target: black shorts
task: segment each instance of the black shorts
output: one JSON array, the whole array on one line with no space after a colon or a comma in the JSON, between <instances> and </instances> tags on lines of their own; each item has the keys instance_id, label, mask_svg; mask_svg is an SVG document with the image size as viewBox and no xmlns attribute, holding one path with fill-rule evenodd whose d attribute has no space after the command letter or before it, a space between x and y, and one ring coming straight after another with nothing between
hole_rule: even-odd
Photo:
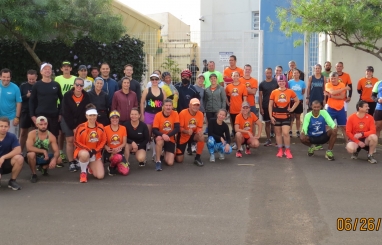
<instances>
[{"instance_id":1,"label":"black shorts","mask_svg":"<svg viewBox=\"0 0 382 245\"><path fill-rule=\"evenodd\" d=\"M376 106L376 102L368 102L369 108L368 114L373 115L375 111Z\"/></svg>"},{"instance_id":2,"label":"black shorts","mask_svg":"<svg viewBox=\"0 0 382 245\"><path fill-rule=\"evenodd\" d=\"M60 122L58 122L58 116L56 117L48 117L44 116L47 118L48 122L48 129L58 140L58 137L60 129ZM36 118L39 116L41 116L42 115L37 115Z\"/></svg>"},{"instance_id":3,"label":"black shorts","mask_svg":"<svg viewBox=\"0 0 382 245\"><path fill-rule=\"evenodd\" d=\"M174 143L170 141L164 141L164 147L163 145L164 152L174 153L175 154L176 147L175 143Z\"/></svg>"},{"instance_id":4,"label":"black shorts","mask_svg":"<svg viewBox=\"0 0 382 245\"><path fill-rule=\"evenodd\" d=\"M282 119L279 118L275 118L276 121L274 125L275 127L290 126L291 122L290 117Z\"/></svg>"},{"instance_id":5,"label":"black shorts","mask_svg":"<svg viewBox=\"0 0 382 245\"><path fill-rule=\"evenodd\" d=\"M358 152L362 149L366 151L369 151L369 146L367 145L366 144L364 148L362 148L359 146L358 145L357 152ZM365 143L366 138L359 138L361 139L357 139L360 141L364 143ZM349 140L349 142L354 142L350 140Z\"/></svg>"},{"instance_id":6,"label":"black shorts","mask_svg":"<svg viewBox=\"0 0 382 245\"><path fill-rule=\"evenodd\" d=\"M5 159L0 169L1 169L1 173L2 175L11 173L13 168L13 166L11 164L11 159Z\"/></svg>"},{"instance_id":7,"label":"black shorts","mask_svg":"<svg viewBox=\"0 0 382 245\"><path fill-rule=\"evenodd\" d=\"M374 120L377 121L382 121L382 110L375 110L374 113Z\"/></svg>"},{"instance_id":8,"label":"black shorts","mask_svg":"<svg viewBox=\"0 0 382 245\"><path fill-rule=\"evenodd\" d=\"M105 150L104 149L103 154L104 159L110 159L111 153L110 153ZM127 162L125 157L123 153L124 153L124 148L118 153L122 155L122 162Z\"/></svg>"},{"instance_id":9,"label":"black shorts","mask_svg":"<svg viewBox=\"0 0 382 245\"><path fill-rule=\"evenodd\" d=\"M32 120L29 114L29 112L22 112L20 116L20 128L25 129L27 129L31 127L35 127L35 125Z\"/></svg>"},{"instance_id":10,"label":"black shorts","mask_svg":"<svg viewBox=\"0 0 382 245\"><path fill-rule=\"evenodd\" d=\"M302 114L303 112L303 100L300 100L298 105L294 111L291 113L298 114ZM291 101L291 107L293 107L294 103L294 101Z\"/></svg>"},{"instance_id":11,"label":"black shorts","mask_svg":"<svg viewBox=\"0 0 382 245\"><path fill-rule=\"evenodd\" d=\"M328 142L330 138L327 133L327 132L319 136L314 136L316 137L309 136L309 140L311 144L324 144Z\"/></svg>"},{"instance_id":12,"label":"black shorts","mask_svg":"<svg viewBox=\"0 0 382 245\"><path fill-rule=\"evenodd\" d=\"M262 115L263 117L263 121L265 122L269 122L270 120L268 106L267 108L263 107L264 114Z\"/></svg>"},{"instance_id":13,"label":"black shorts","mask_svg":"<svg viewBox=\"0 0 382 245\"><path fill-rule=\"evenodd\" d=\"M178 134L178 138L176 148L177 148L176 151L176 155L184 155L184 153L188 143L193 142L193 141L195 134L194 132L190 137L188 141L182 144L178 143L180 142L180 138L181 134Z\"/></svg>"}]
</instances>

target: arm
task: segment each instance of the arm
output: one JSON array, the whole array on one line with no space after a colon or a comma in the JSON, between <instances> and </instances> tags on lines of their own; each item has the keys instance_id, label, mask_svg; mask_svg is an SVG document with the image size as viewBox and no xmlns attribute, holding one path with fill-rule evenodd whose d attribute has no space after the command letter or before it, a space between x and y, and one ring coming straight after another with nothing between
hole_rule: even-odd
<instances>
[{"instance_id":1,"label":"arm","mask_svg":"<svg viewBox=\"0 0 382 245\"><path fill-rule=\"evenodd\" d=\"M350 84L346 85L350 88L349 93L348 99L349 98L353 97L352 96L352 90L353 92L352 84Z\"/></svg>"},{"instance_id":2,"label":"arm","mask_svg":"<svg viewBox=\"0 0 382 245\"><path fill-rule=\"evenodd\" d=\"M173 136L179 132L180 131L180 127L179 123L174 123L174 129L167 134L169 137Z\"/></svg>"},{"instance_id":3,"label":"arm","mask_svg":"<svg viewBox=\"0 0 382 245\"><path fill-rule=\"evenodd\" d=\"M361 78L358 82L357 87L357 91L361 96L362 92L362 84L361 83L362 79Z\"/></svg>"},{"instance_id":4,"label":"arm","mask_svg":"<svg viewBox=\"0 0 382 245\"><path fill-rule=\"evenodd\" d=\"M57 82L56 83L58 87L58 93L57 91L58 95L58 98L59 102L58 109L60 116L61 114L61 107L63 99L63 96L60 84Z\"/></svg>"},{"instance_id":5,"label":"arm","mask_svg":"<svg viewBox=\"0 0 382 245\"><path fill-rule=\"evenodd\" d=\"M138 107L138 99L137 94L135 94L134 105L134 107Z\"/></svg>"},{"instance_id":6,"label":"arm","mask_svg":"<svg viewBox=\"0 0 382 245\"><path fill-rule=\"evenodd\" d=\"M373 91L371 98L372 98L374 102L381 103L382 103L382 102L378 101L382 99L377 97L378 95L378 93L374 93Z\"/></svg>"},{"instance_id":7,"label":"arm","mask_svg":"<svg viewBox=\"0 0 382 245\"><path fill-rule=\"evenodd\" d=\"M353 124L352 120L348 120L346 126L346 134L350 140L356 143L357 145L360 141L356 138L355 138L353 133L352 132L353 125L351 124Z\"/></svg>"},{"instance_id":8,"label":"arm","mask_svg":"<svg viewBox=\"0 0 382 245\"><path fill-rule=\"evenodd\" d=\"M307 104L310 96L311 87L312 77L311 75L308 79L307 88L306 98L307 102ZM325 80L324 83L325 85Z\"/></svg>"},{"instance_id":9,"label":"arm","mask_svg":"<svg viewBox=\"0 0 382 245\"><path fill-rule=\"evenodd\" d=\"M257 89L258 88L251 88L247 87L247 94L251 94L256 95Z\"/></svg>"},{"instance_id":10,"label":"arm","mask_svg":"<svg viewBox=\"0 0 382 245\"><path fill-rule=\"evenodd\" d=\"M270 99L268 108L270 120L271 119L273 118L273 108L274 102L275 101L271 100Z\"/></svg>"},{"instance_id":11,"label":"arm","mask_svg":"<svg viewBox=\"0 0 382 245\"><path fill-rule=\"evenodd\" d=\"M263 102L263 93L260 89L259 91L259 105L260 111L263 110L262 104ZM261 114L263 114L262 112Z\"/></svg>"},{"instance_id":12,"label":"arm","mask_svg":"<svg viewBox=\"0 0 382 245\"><path fill-rule=\"evenodd\" d=\"M327 93L331 95L336 94L340 94L341 92L350 90L350 87L346 86L346 87L336 90L331 89L327 90L325 90Z\"/></svg>"},{"instance_id":13,"label":"arm","mask_svg":"<svg viewBox=\"0 0 382 245\"><path fill-rule=\"evenodd\" d=\"M219 109L225 109L226 101L226 94L223 88L221 90L221 97L220 95L221 101L221 108Z\"/></svg>"},{"instance_id":14,"label":"arm","mask_svg":"<svg viewBox=\"0 0 382 245\"><path fill-rule=\"evenodd\" d=\"M308 133L308 128L310 119L312 114L310 113L308 113L304 116L302 128L302 133L303 131L306 136Z\"/></svg>"},{"instance_id":15,"label":"arm","mask_svg":"<svg viewBox=\"0 0 382 245\"><path fill-rule=\"evenodd\" d=\"M111 109L110 107L111 111L116 110L116 109L118 106L118 99L116 95L115 93L112 99Z\"/></svg>"},{"instance_id":16,"label":"arm","mask_svg":"<svg viewBox=\"0 0 382 245\"><path fill-rule=\"evenodd\" d=\"M89 152L92 150L86 146L86 145L81 142L81 132L84 130L81 126L81 128L77 127L75 131L74 140L74 146L78 148L83 149Z\"/></svg>"},{"instance_id":17,"label":"arm","mask_svg":"<svg viewBox=\"0 0 382 245\"><path fill-rule=\"evenodd\" d=\"M1 157L3 160L10 159L15 156L18 155L22 154L21 153L21 146L16 146L16 147L12 149L12 151L7 154L6 154ZM1 168L2 163L0 166Z\"/></svg>"},{"instance_id":18,"label":"arm","mask_svg":"<svg viewBox=\"0 0 382 245\"><path fill-rule=\"evenodd\" d=\"M287 111L292 112L296 109L300 102L297 96L296 96L292 99L294 100L294 104L293 104L292 108L288 109L290 110Z\"/></svg>"},{"instance_id":19,"label":"arm","mask_svg":"<svg viewBox=\"0 0 382 245\"><path fill-rule=\"evenodd\" d=\"M55 168L57 163L57 161L59 157L59 148L56 139L57 138L53 135L51 133L49 137L50 141L51 147L54 153L54 157L51 160L49 164L49 168Z\"/></svg>"},{"instance_id":20,"label":"arm","mask_svg":"<svg viewBox=\"0 0 382 245\"><path fill-rule=\"evenodd\" d=\"M145 89L142 94L140 104L141 117L141 121L143 121L142 118L144 116L145 102L148 91L149 90Z\"/></svg>"},{"instance_id":21,"label":"arm","mask_svg":"<svg viewBox=\"0 0 382 245\"><path fill-rule=\"evenodd\" d=\"M159 130L159 128L152 128L152 133L156 136L161 136L162 134Z\"/></svg>"},{"instance_id":22,"label":"arm","mask_svg":"<svg viewBox=\"0 0 382 245\"><path fill-rule=\"evenodd\" d=\"M13 122L14 126L17 126L19 124L19 120L21 111L21 104L19 101L16 105L16 118L14 119L18 119L17 120Z\"/></svg>"},{"instance_id":23,"label":"arm","mask_svg":"<svg viewBox=\"0 0 382 245\"><path fill-rule=\"evenodd\" d=\"M37 106L37 97L36 92L37 94L36 88L38 85L39 84L35 84L32 88L32 90L29 100L29 111L31 118L34 117L35 117L35 109ZM35 120L34 121L35 123Z\"/></svg>"},{"instance_id":24,"label":"arm","mask_svg":"<svg viewBox=\"0 0 382 245\"><path fill-rule=\"evenodd\" d=\"M164 92L162 88L160 88L163 94L163 102L167 97L167 96L165 92Z\"/></svg>"},{"instance_id":25,"label":"arm","mask_svg":"<svg viewBox=\"0 0 382 245\"><path fill-rule=\"evenodd\" d=\"M367 137L373 134L376 134L376 127L375 123L373 119L370 119L369 122L369 131L364 132L363 135L365 137Z\"/></svg>"},{"instance_id":26,"label":"arm","mask_svg":"<svg viewBox=\"0 0 382 245\"><path fill-rule=\"evenodd\" d=\"M99 135L102 135L101 139L98 143L95 150L97 152L101 152L105 145L107 141L106 136L105 130L104 132L102 129L102 133ZM97 131L100 130L98 127ZM126 140L124 143L126 144Z\"/></svg>"}]
</instances>

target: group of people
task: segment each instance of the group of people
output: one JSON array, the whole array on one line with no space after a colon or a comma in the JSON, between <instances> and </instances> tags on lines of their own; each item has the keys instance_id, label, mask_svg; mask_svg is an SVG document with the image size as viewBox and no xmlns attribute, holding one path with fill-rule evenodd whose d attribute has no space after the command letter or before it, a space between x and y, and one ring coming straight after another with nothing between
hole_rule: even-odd
<instances>
[{"instance_id":1,"label":"group of people","mask_svg":"<svg viewBox=\"0 0 382 245\"><path fill-rule=\"evenodd\" d=\"M265 70L265 79L260 83L251 76L252 68L248 63L242 69L236 66L236 56L232 55L229 60L229 65L222 73L216 70L214 61L208 62L206 71L196 77L195 84L191 83L194 71L186 69L181 72L181 82L173 85L170 73L156 70L150 75L146 88L141 91L141 84L132 78L133 66L128 64L124 69L125 76L118 82L111 78L109 65L105 63L91 69L89 78L87 66L78 66L78 76L71 75L73 65L68 61L61 62L62 75L52 79L52 65L44 62L40 68L41 80L37 81L37 71L31 70L27 71L27 81L19 87L11 82L11 70L1 69L0 146L0 174L12 174L7 186L16 191L21 188L15 180L26 160L32 172L30 182L38 182L37 171L48 176L48 169L63 167L66 161L70 172L80 172L80 182L85 183L89 174L100 180L105 176L104 162L108 162L107 171L110 176L117 174L127 175L130 171L129 164L130 155L134 155L140 167L145 167L147 151L152 148L156 171L162 171L162 161L168 165L183 162L186 151L189 156L195 154L194 163L198 166L204 166L201 156L206 142L209 154L209 162L215 162L215 152L221 161L235 149L238 158L251 154L251 148L258 148L264 120L267 139L263 146L272 145L272 136L276 137L277 157L293 158L290 148L291 126L296 119L296 134L304 145L309 146L308 155L312 156L324 143L329 143L325 156L329 160L334 160L333 149L337 136L337 126L341 129L347 142L346 149L356 159L361 148L368 150L368 162L377 163L373 156L382 124L382 83L373 77L374 68L367 67L366 76L359 81L357 91L361 94L356 113L347 118L346 107L352 96L352 85L349 74L342 72L343 62L336 63L337 72L331 72L331 63L326 61L324 73L319 63L315 67L315 73L304 82L304 73L298 69L294 61L289 62L289 71L284 74L281 66L277 66L274 75L271 67ZM309 111L301 124L300 118L303 112L304 97ZM232 132L225 121L229 115ZM204 116L207 120L207 127L203 132ZM255 99L258 91L259 97L258 110ZM20 136L18 140L18 127L20 127ZM65 143L66 154L62 151Z\"/></svg>"}]
</instances>

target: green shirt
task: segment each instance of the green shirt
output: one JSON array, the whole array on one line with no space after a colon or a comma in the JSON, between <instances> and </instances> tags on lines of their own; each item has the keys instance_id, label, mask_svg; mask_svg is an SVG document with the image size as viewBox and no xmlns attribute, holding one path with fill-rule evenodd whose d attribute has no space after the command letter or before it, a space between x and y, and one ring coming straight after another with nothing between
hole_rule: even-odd
<instances>
[{"instance_id":1,"label":"green shirt","mask_svg":"<svg viewBox=\"0 0 382 245\"><path fill-rule=\"evenodd\" d=\"M211 84L209 77L212 74L216 74L217 78L217 82L220 84L222 82L224 82L222 73L218 71L214 71L212 72L208 71L203 73L204 79L205 77L204 84L205 88L208 88Z\"/></svg>"},{"instance_id":2,"label":"green shirt","mask_svg":"<svg viewBox=\"0 0 382 245\"><path fill-rule=\"evenodd\" d=\"M62 75L55 77L55 81L59 83L61 87L62 92L62 96L63 95L73 87L76 76L72 76L68 79L64 78L63 75Z\"/></svg>"},{"instance_id":3,"label":"green shirt","mask_svg":"<svg viewBox=\"0 0 382 245\"><path fill-rule=\"evenodd\" d=\"M328 78L330 74L332 71L326 72L327 71L323 71L321 74L325 77Z\"/></svg>"}]
</instances>

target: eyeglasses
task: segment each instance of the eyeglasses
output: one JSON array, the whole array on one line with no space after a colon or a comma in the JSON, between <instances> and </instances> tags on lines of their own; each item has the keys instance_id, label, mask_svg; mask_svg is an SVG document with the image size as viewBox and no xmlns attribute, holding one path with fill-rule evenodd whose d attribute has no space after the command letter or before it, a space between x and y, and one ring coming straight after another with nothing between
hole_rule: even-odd
<instances>
[{"instance_id":1,"label":"eyeglasses","mask_svg":"<svg viewBox=\"0 0 382 245\"><path fill-rule=\"evenodd\" d=\"M80 88L84 87L84 84L81 84L75 83L76 88L77 87L82 87Z\"/></svg>"},{"instance_id":2,"label":"eyeglasses","mask_svg":"<svg viewBox=\"0 0 382 245\"><path fill-rule=\"evenodd\" d=\"M150 78L151 81L156 80L156 81L160 79L158 78Z\"/></svg>"},{"instance_id":3,"label":"eyeglasses","mask_svg":"<svg viewBox=\"0 0 382 245\"><path fill-rule=\"evenodd\" d=\"M247 106L245 106L241 108L245 109L249 109L249 107Z\"/></svg>"}]
</instances>

